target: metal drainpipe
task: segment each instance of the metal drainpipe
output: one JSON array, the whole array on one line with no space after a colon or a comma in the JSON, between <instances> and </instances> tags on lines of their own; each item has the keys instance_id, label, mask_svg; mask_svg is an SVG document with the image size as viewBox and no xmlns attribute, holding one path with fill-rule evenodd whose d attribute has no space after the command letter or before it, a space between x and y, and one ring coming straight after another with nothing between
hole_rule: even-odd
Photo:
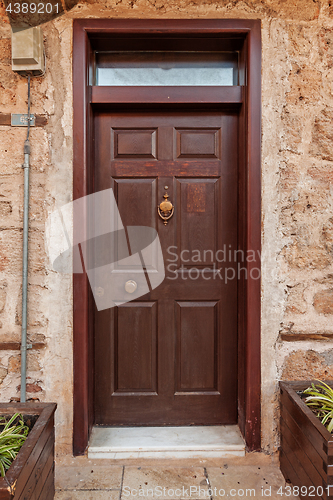
<instances>
[{"instance_id":1,"label":"metal drainpipe","mask_svg":"<svg viewBox=\"0 0 333 500\"><path fill-rule=\"evenodd\" d=\"M22 288L22 319L21 342L21 381L20 402L26 402L26 382L27 360L27 309L28 287L28 245L29 223L29 174L30 144L29 140L30 128L30 74L28 77L28 124L27 137L24 144L24 163L22 167L24 170L24 203L23 226L23 265Z\"/></svg>"}]
</instances>

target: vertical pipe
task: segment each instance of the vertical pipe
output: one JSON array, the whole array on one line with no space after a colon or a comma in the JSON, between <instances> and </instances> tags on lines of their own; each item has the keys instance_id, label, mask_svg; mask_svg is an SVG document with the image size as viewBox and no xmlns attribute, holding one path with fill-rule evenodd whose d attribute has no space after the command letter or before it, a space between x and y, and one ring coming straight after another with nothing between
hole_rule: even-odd
<instances>
[{"instance_id":1,"label":"vertical pipe","mask_svg":"<svg viewBox=\"0 0 333 500\"><path fill-rule=\"evenodd\" d=\"M29 218L29 161L30 149L29 140L26 140L24 147L24 204L23 227L23 266L22 289L22 321L21 344L21 399L20 397L21 402L26 402L26 372L27 350L27 303L28 281L28 240Z\"/></svg>"},{"instance_id":2,"label":"vertical pipe","mask_svg":"<svg viewBox=\"0 0 333 500\"><path fill-rule=\"evenodd\" d=\"M23 225L23 259L22 282L22 319L21 342L21 381L20 402L26 402L26 381L27 359L27 306L28 284L28 245L29 223L29 174L30 144L29 140L30 126L30 74L28 80L28 124L27 137L24 146L24 162L23 166L24 172L24 202Z\"/></svg>"}]
</instances>

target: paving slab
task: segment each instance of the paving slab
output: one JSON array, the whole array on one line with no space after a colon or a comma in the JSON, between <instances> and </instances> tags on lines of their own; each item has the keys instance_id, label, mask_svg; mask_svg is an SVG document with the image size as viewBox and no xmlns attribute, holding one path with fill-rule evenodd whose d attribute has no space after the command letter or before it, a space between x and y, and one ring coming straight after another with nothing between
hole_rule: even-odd
<instances>
[{"instance_id":1,"label":"paving slab","mask_svg":"<svg viewBox=\"0 0 333 500\"><path fill-rule=\"evenodd\" d=\"M286 483L282 474L278 467L257 465L238 465L226 462L222 467L216 468L207 468L207 472L213 500L217 500L228 497L241 498L252 498L261 499L268 498L271 500L280 500L284 498L294 499L299 497L293 495L290 486Z\"/></svg>"},{"instance_id":2,"label":"paving slab","mask_svg":"<svg viewBox=\"0 0 333 500\"><path fill-rule=\"evenodd\" d=\"M79 467L94 466L92 467L107 466L126 466L159 467L163 468L168 467L222 467L228 460L228 463L243 465L272 465L279 468L279 459L278 454L269 455L259 452L251 452L242 457L231 457L226 459L225 457L204 458L200 457L181 459L168 459L164 458L154 459L145 458L125 459L89 459L87 455L74 457L67 455L62 455L56 456L56 468L61 466L68 467L74 466Z\"/></svg>"},{"instance_id":3,"label":"paving slab","mask_svg":"<svg viewBox=\"0 0 333 500\"><path fill-rule=\"evenodd\" d=\"M55 495L54 500L119 500L120 496L120 490L97 491L95 490L78 490L80 491L72 490L66 491L56 491Z\"/></svg>"},{"instance_id":4,"label":"paving slab","mask_svg":"<svg viewBox=\"0 0 333 500\"><path fill-rule=\"evenodd\" d=\"M200 500L241 499L250 498L257 499L284 500L287 496L289 500L295 500L290 485L286 484L280 471L277 454L270 456L260 453L247 453L245 457L221 458L217 459L157 460L133 460L89 459L85 456L81 457L56 457L56 484L57 492L54 500L167 500Z\"/></svg>"},{"instance_id":5,"label":"paving slab","mask_svg":"<svg viewBox=\"0 0 333 500\"><path fill-rule=\"evenodd\" d=\"M55 480L56 489L63 490L107 490L120 489L122 480L123 470L123 466L100 466L72 466L68 467L64 466L60 466L56 467Z\"/></svg>"},{"instance_id":6,"label":"paving slab","mask_svg":"<svg viewBox=\"0 0 333 500\"><path fill-rule=\"evenodd\" d=\"M138 497L144 498L175 499L189 498L196 499L209 498L208 487L208 480L206 476L204 468L190 467L186 468L174 467L125 467L121 497L122 499Z\"/></svg>"}]
</instances>

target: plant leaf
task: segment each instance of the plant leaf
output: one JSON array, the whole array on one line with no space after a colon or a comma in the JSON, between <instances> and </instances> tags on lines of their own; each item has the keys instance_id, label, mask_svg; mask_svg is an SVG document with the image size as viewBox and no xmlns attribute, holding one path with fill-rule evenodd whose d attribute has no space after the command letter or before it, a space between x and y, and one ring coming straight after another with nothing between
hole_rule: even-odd
<instances>
[{"instance_id":1,"label":"plant leaf","mask_svg":"<svg viewBox=\"0 0 333 500\"><path fill-rule=\"evenodd\" d=\"M311 383L311 386L306 389L302 392L308 396L304 400L308 407L309 407L316 413L317 417L321 419L321 421L327 428L331 433L333 430L333 389L329 385L322 381L318 380L318 384Z\"/></svg>"},{"instance_id":2,"label":"plant leaf","mask_svg":"<svg viewBox=\"0 0 333 500\"><path fill-rule=\"evenodd\" d=\"M0 472L1 476L5 475L6 470L8 470L12 462L16 457L20 449L24 443L28 435L29 429L24 423L22 414L16 413L6 423L3 430L0 433ZM14 423L18 418L18 423ZM2 417L0 421L3 421Z\"/></svg>"}]
</instances>

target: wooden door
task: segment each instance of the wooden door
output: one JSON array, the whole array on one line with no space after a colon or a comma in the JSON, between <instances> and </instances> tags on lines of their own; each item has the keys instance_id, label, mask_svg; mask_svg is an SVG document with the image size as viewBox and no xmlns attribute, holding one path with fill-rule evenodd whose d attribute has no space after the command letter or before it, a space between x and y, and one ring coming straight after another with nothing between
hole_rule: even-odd
<instances>
[{"instance_id":1,"label":"wooden door","mask_svg":"<svg viewBox=\"0 0 333 500\"><path fill-rule=\"evenodd\" d=\"M124 226L149 226L157 230L162 248L166 273L163 283L142 296L113 308L95 312L95 423L107 425L150 425L229 424L237 422L237 266L234 252L237 248L237 113L230 111L136 111L96 112L94 125L95 143L95 191L113 188L122 220ZM163 199L166 185L169 199L175 207L173 216L165 226L156 209ZM132 277L127 274L123 283Z\"/></svg>"}]
</instances>

